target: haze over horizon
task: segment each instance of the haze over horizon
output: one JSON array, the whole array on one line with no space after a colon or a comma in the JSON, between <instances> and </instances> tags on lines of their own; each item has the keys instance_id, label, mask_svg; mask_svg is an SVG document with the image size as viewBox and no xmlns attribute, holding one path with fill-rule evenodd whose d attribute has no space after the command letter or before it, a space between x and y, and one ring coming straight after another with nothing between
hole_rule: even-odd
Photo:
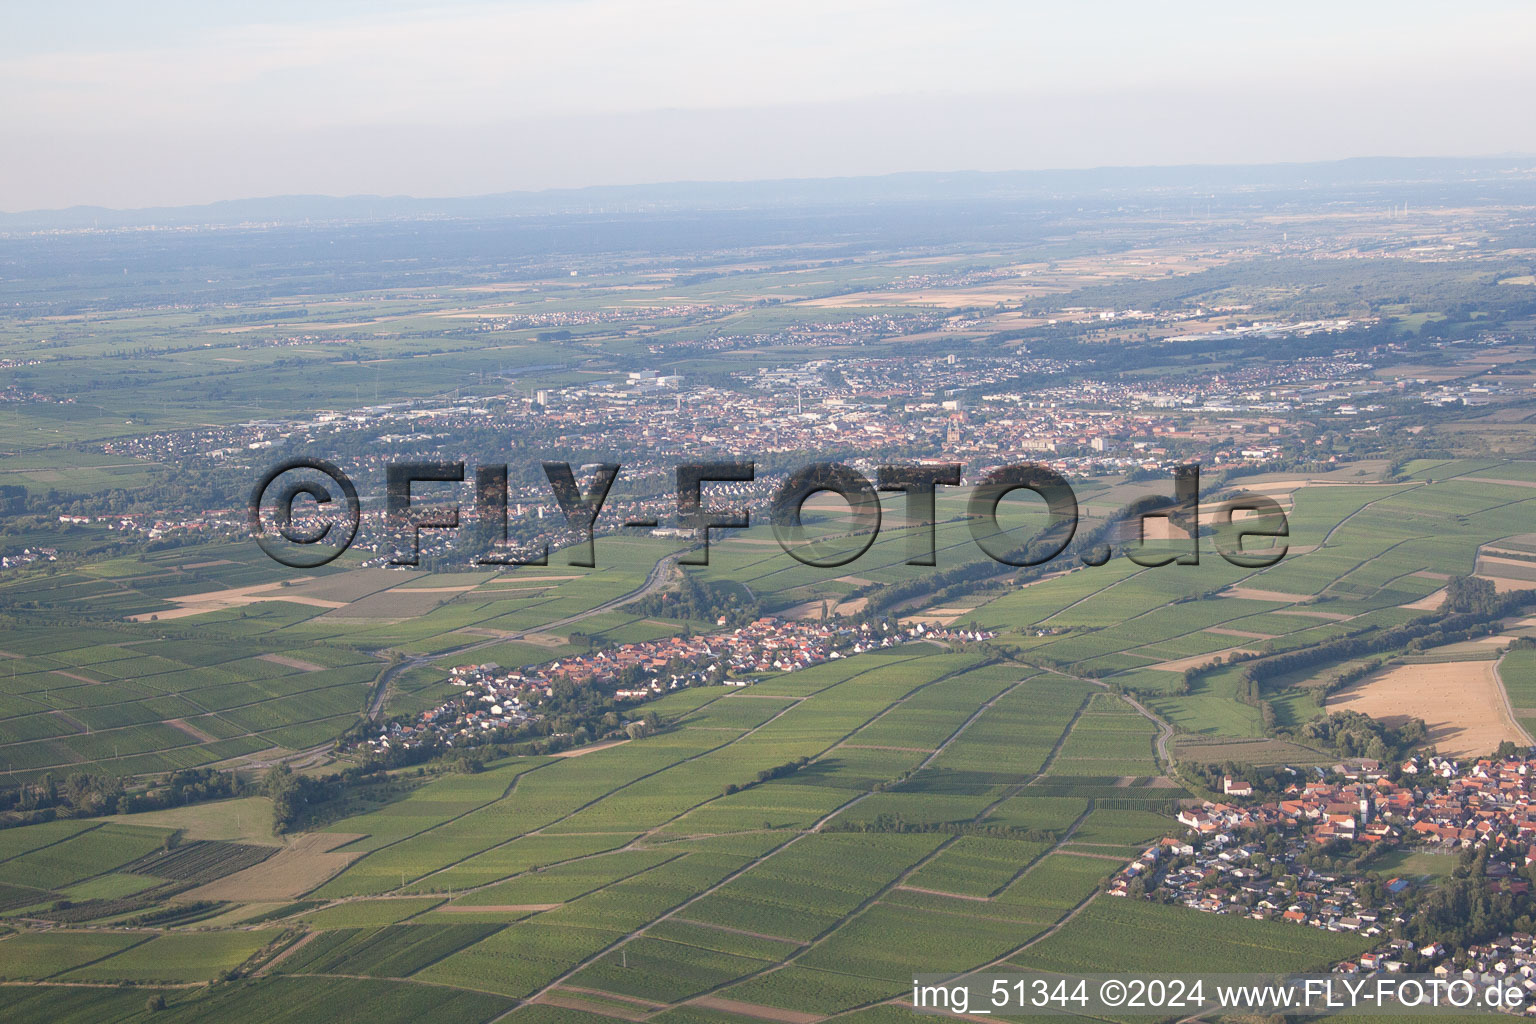
<instances>
[{"instance_id":1,"label":"haze over horizon","mask_svg":"<svg viewBox=\"0 0 1536 1024\"><path fill-rule=\"evenodd\" d=\"M903 179L930 179L936 184L950 184L946 179L982 179L1038 175L1059 179L1110 176L1131 180L1142 174L1149 179L1167 172L1243 173L1294 168L1336 168L1342 170L1356 164L1376 165L1444 161L1451 167L1497 164L1502 161L1533 161L1533 166L1520 172L1536 174L1536 152L1515 152L1424 157L1376 154L1317 161L1276 161L1257 163L1197 163L1079 167L1005 168L987 172L972 168L925 168L864 174L763 178L620 181L571 186L560 185L459 195L352 193L296 193L234 195L183 204L162 204L115 207L85 203L64 207L0 211L0 217L25 217L93 210L122 214L151 213L159 209L192 211L228 205L281 203L285 201L315 201L341 204L363 201L448 204L507 198L534 198L568 195L575 201L588 192L634 194L632 198L643 203L657 195L691 187L711 191L722 188L740 188L742 196L760 188L765 194L777 186L830 186L858 182L886 182Z\"/></svg>"},{"instance_id":2,"label":"haze over horizon","mask_svg":"<svg viewBox=\"0 0 1536 1024\"><path fill-rule=\"evenodd\" d=\"M93 205L131 208L298 194L456 197L596 185L862 176L955 167L991 170L1316 161L1375 155L1454 156L1536 151L1536 128L1499 99L1529 94L1536 11L1509 1L1460 12L1427 3L1335 5L1307 2L1264 12L1207 3L1189 20L1130 3L1067 10L976 2L945 9L854 0L735 5L727 9L693 0L638 9L609 0L491 5L472 0L304 3L282 0L247 14L175 0L141 12L94 1L73 9L69 20L42 8L16 12L0 48L0 127L18 155L0 171L0 211Z\"/></svg>"}]
</instances>

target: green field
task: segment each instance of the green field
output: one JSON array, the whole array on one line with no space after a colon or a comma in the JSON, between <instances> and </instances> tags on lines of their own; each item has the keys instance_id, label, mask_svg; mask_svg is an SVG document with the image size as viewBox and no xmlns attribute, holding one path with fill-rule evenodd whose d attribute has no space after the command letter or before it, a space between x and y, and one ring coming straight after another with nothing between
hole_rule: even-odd
<instances>
[{"instance_id":1,"label":"green field","mask_svg":"<svg viewBox=\"0 0 1536 1024\"><path fill-rule=\"evenodd\" d=\"M1010 959L1009 963L1019 968L1073 973L1090 970L1090 965L1113 964L1117 971L1172 974L1183 971L1279 973L1330 964L1368 947L1366 939L1299 928L1276 922L1258 922L1135 901L1100 897L1083 913L1050 937Z\"/></svg>"},{"instance_id":2,"label":"green field","mask_svg":"<svg viewBox=\"0 0 1536 1024\"><path fill-rule=\"evenodd\" d=\"M1107 895L1108 881L1151 843L1186 832L1173 817L1201 765L1328 767L1347 753L1302 731L1323 713L1324 682L1365 654L1255 682L1236 658L1285 655L1422 621L1451 577L1480 572L1510 594L1536 581L1536 356L1529 335L1530 233L1518 177L1477 174L1474 199L1413 221L1377 214L1407 200L1377 181L1321 206L1261 186L1211 199L1203 220L1177 220L1178 190L1097 188L1086 199L1031 184L996 209L990 182L939 216L858 196L816 207L563 197L583 212L298 224L0 231L0 931L5 1022L677 1024L897 1024L913 973L1005 969L1136 972L1325 970L1369 944L1365 937ZM1151 567L1074 548L1048 566L1001 565L979 548L969 491L985 471L1029 458L1062 468L1077 494L1076 542L1108 533L1115 512L1167 494L1173 465L1200 463L1204 509L1241 490L1272 496L1287 513L1289 554L1270 568L1232 565L1199 520L1200 563ZM913 561L930 536L886 489L878 538L846 565L808 565L780 549L767 504L789 467L834 458L868 474L941 456L964 463L965 485L937 489L932 566ZM427 531L419 568L388 567L383 464L428 458L509 467L512 536L552 547L546 565L474 564L469 544ZM295 571L268 558L249 538L244 506L254 476L289 454L325 455L355 472L367 512L357 546L329 566ZM620 648L679 636L693 641L766 615L843 626L835 657L793 672L773 663L803 653L767 640L731 668L731 685L685 686L693 667ZM410 727L457 693L449 668L484 663L547 674L516 743L474 723L420 747ZM1517 720L1536 732L1536 651L1504 645L1536 631L1522 613L1486 626L1506 640L1421 641L1370 654L1429 665L1494 658ZM709 508L751 507L751 526L710 533L708 565L679 569L678 466L705 457L755 460L754 479L710 482ZM623 463L625 474L597 523L597 565L581 565L541 474L540 462ZM1408 846L1369 859L1365 870L1434 885L1454 874L1458 857ZM1036 498L1018 492L998 508L1013 547L1046 522ZM588 654L620 668L590 692L560 673ZM830 498L807 507L805 523L834 535L850 528ZM440 479L469 522L484 522L475 493ZM892 639L917 623L976 634ZM1332 849L1307 853L1317 875L1343 870ZM655 678L658 695L614 695Z\"/></svg>"},{"instance_id":3,"label":"green field","mask_svg":"<svg viewBox=\"0 0 1536 1024\"><path fill-rule=\"evenodd\" d=\"M690 1001L705 995L818 1015L845 1011L898 995L912 966L956 971L1006 957L1016 966L1071 971L1119 963L1134 948L1139 970L1212 969L1212 933L1235 969L1321 966L1359 947L1355 939L1094 896L1119 862L1174 829L1168 809L1183 791L1148 785L1163 773L1153 741L1160 727L1110 688L1138 691L1153 715L1182 731L1174 751L1292 761L1307 751L1263 738L1256 707L1241 701L1234 668L1208 674L1180 694L1178 673L1147 667L1249 644L1276 650L1342 635L1341 616L1390 625L1397 607L1427 594L1435 581L1411 573L1516 526L1528 497L1489 490L1485 510L1457 518L1432 499L1438 485L1296 495L1298 533L1318 538L1348 515L1323 547L1258 574L1213 567L1210 580L1090 569L1053 578L982 604L974 618L1001 626L1017 658L917 645L861 655L735 690L683 691L653 703L668 727L653 737L569 758L503 758L479 773L399 778L324 827L351 836L349 864L311 887L305 903L246 912L268 923L243 930L237 905L218 905L212 930L25 931L0 940L9 978L173 985L219 978L257 956L279 956L264 976L208 999L211 1014L243 998L304 999L339 985L427 983L476 1014L540 992L558 992L566 1007L527 1006L517 1017L599 1018L639 1006L681 1020L714 1018ZM71 721L94 722L88 744L47 712L4 719L11 754L128 743L135 759L216 747L193 740L160 747L156 730L172 717L209 732L274 740L302 723L356 715L379 663L312 614L274 615L275 602L248 618L210 617L231 640L128 643L118 629L9 635L10 700L55 702ZM122 921L200 882L208 852L283 841L267 830L268 802L245 799L99 821L60 821L0 831L9 915L72 903L77 920ZM530 623L590 607L635 585L651 552L621 548L610 578L507 603L484 575L412 619L398 647L419 657L466 642L465 625ZM811 576L779 566L762 547L726 543L721 567L790 602L815 590ZM1278 594L1326 594L1327 620L1295 614L1297 604L1229 596L1179 601L1197 589L1235 585ZM1516 707L1536 706L1536 662L1517 650L1499 666ZM723 787L800 756L810 763L795 773L728 793ZM1380 869L1433 878L1445 867L1417 855L1384 859ZM403 709L433 694L430 671L415 670L395 698ZM187 843L157 876L152 865L172 829ZM1288 716L1313 715L1298 689L1274 695ZM550 657L550 649L489 645L487 657ZM605 614L612 638L659 635ZM268 638L309 670L258 657ZM346 571L324 578L334 595L358 591ZM143 568L125 563L94 578L128 581ZM899 580L901 546L875 549ZM1454 527L1431 544L1415 538L1430 524ZM1035 622L1067 629L1044 638L1028 632ZM176 994L170 1014L198 1004ZM428 577L388 593L433 587ZM60 671L103 680L71 683Z\"/></svg>"}]
</instances>

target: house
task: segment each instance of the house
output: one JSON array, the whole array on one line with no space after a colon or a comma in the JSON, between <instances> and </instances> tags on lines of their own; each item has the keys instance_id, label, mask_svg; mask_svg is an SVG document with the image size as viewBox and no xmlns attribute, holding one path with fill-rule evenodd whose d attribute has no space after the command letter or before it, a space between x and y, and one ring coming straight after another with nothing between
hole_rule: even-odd
<instances>
[{"instance_id":1,"label":"house","mask_svg":"<svg viewBox=\"0 0 1536 1024\"><path fill-rule=\"evenodd\" d=\"M1243 797L1251 796L1254 792L1251 784L1244 780L1230 776L1223 776L1223 793L1227 795Z\"/></svg>"}]
</instances>

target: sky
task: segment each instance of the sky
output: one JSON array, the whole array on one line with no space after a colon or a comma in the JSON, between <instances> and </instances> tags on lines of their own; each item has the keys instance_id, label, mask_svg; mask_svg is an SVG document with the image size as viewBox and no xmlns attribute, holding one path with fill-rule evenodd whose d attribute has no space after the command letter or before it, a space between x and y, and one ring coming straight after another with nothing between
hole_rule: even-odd
<instances>
[{"instance_id":1,"label":"sky","mask_svg":"<svg viewBox=\"0 0 1536 1024\"><path fill-rule=\"evenodd\" d=\"M91 205L128 208L288 194L456 196L607 184L860 175L898 172L1310 161L1362 156L1465 156L1536 152L1536 120L1528 107L1536 79L1536 5L1529 0L1237 3L801 0L274 0L252 5L185 0L78 0L68 4L8 3L0 39L0 211Z\"/></svg>"}]
</instances>

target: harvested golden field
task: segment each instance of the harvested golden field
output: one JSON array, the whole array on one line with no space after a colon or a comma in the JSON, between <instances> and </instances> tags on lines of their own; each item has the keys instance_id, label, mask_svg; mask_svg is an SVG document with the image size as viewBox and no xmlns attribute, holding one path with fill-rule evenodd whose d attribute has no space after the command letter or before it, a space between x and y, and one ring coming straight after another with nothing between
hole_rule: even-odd
<instances>
[{"instance_id":1,"label":"harvested golden field","mask_svg":"<svg viewBox=\"0 0 1536 1024\"><path fill-rule=\"evenodd\" d=\"M1415 601L1404 604L1402 608L1409 610L1432 611L1437 609L1443 604L1446 594L1445 588L1441 588Z\"/></svg>"},{"instance_id":2,"label":"harvested golden field","mask_svg":"<svg viewBox=\"0 0 1536 1024\"><path fill-rule=\"evenodd\" d=\"M1182 673L1189 669L1205 665L1215 661L1225 661L1230 655L1239 653L1253 655L1263 653L1252 648L1232 647L1213 652L1150 664L1145 667L1154 670Z\"/></svg>"},{"instance_id":3,"label":"harvested golden field","mask_svg":"<svg viewBox=\"0 0 1536 1024\"><path fill-rule=\"evenodd\" d=\"M323 671L325 667L309 662L288 656L268 653L256 656L261 660L307 672Z\"/></svg>"},{"instance_id":4,"label":"harvested golden field","mask_svg":"<svg viewBox=\"0 0 1536 1024\"><path fill-rule=\"evenodd\" d=\"M270 799L264 796L251 796L117 816L107 819L119 823L181 830L186 840L220 840L269 845L282 845L282 840L271 831L272 807Z\"/></svg>"},{"instance_id":5,"label":"harvested golden field","mask_svg":"<svg viewBox=\"0 0 1536 1024\"><path fill-rule=\"evenodd\" d=\"M1248 587L1232 587L1220 592L1218 596L1260 601L1292 603L1306 602L1313 600L1313 595L1288 593Z\"/></svg>"},{"instance_id":6,"label":"harvested golden field","mask_svg":"<svg viewBox=\"0 0 1536 1024\"><path fill-rule=\"evenodd\" d=\"M190 900L217 900L243 902L292 900L319 886L346 867L359 854L335 852L336 848L357 839L360 835L337 833L307 833L295 837L277 854L258 864L189 891L183 897Z\"/></svg>"},{"instance_id":7,"label":"harvested golden field","mask_svg":"<svg viewBox=\"0 0 1536 1024\"><path fill-rule=\"evenodd\" d=\"M962 617L974 611L973 607L937 607L907 616L903 616L900 620L902 624L917 623L946 626L950 625Z\"/></svg>"},{"instance_id":8,"label":"harvested golden field","mask_svg":"<svg viewBox=\"0 0 1536 1024\"><path fill-rule=\"evenodd\" d=\"M594 744L590 744L554 753L548 756L561 759L578 757L631 742L627 739L623 739Z\"/></svg>"},{"instance_id":9,"label":"harvested golden field","mask_svg":"<svg viewBox=\"0 0 1536 1024\"><path fill-rule=\"evenodd\" d=\"M132 621L169 620L267 601L280 601L327 609L341 609L370 595L397 586L403 582L401 574L386 569L373 568L353 570L322 576L302 576L283 581L179 596L167 599L176 607L160 611L129 616Z\"/></svg>"},{"instance_id":10,"label":"harvested golden field","mask_svg":"<svg viewBox=\"0 0 1536 1024\"><path fill-rule=\"evenodd\" d=\"M1533 741L1514 721L1503 689L1497 677L1493 659L1396 666L1377 673L1328 698L1327 711L1357 711L1392 725L1414 717L1425 720L1429 741L1443 753L1458 756L1490 755L1504 739L1527 745Z\"/></svg>"},{"instance_id":11,"label":"harvested golden field","mask_svg":"<svg viewBox=\"0 0 1536 1024\"><path fill-rule=\"evenodd\" d=\"M170 620L267 601L281 601L325 608L342 608L345 603L307 596L299 586L284 587L281 583L264 584L182 596L170 599L177 607L156 612L128 616L129 621Z\"/></svg>"}]
</instances>

